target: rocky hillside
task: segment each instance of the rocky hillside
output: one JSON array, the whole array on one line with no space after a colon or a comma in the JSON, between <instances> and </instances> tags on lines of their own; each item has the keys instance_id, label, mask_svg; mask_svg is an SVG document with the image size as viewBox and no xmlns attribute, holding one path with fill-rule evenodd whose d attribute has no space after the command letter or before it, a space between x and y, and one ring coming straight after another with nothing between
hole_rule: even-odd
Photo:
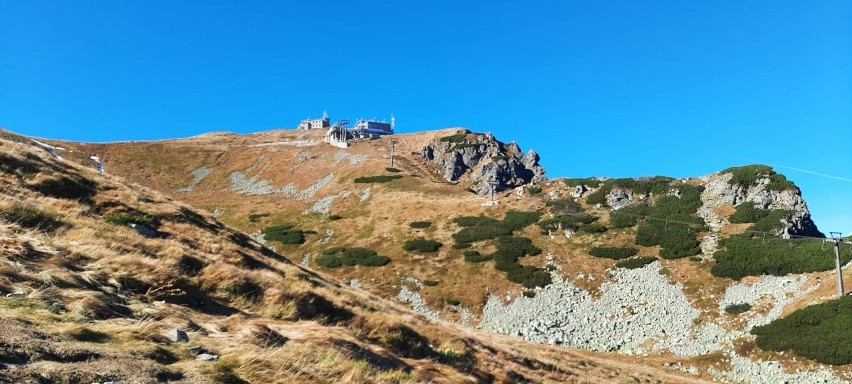
<instances>
[{"instance_id":1,"label":"rocky hillside","mask_svg":"<svg viewBox=\"0 0 852 384\"><path fill-rule=\"evenodd\" d=\"M654 364L639 365L624 359L608 359L599 354L560 350L431 320L371 294L299 266L214 217L119 176L98 174L56 154L64 151L4 132L0 141L0 367L0 383L150 382L221 383L272 382L348 382L393 383L436 382L638 382L701 382Z\"/></svg>"},{"instance_id":2,"label":"rocky hillside","mask_svg":"<svg viewBox=\"0 0 852 384\"><path fill-rule=\"evenodd\" d=\"M538 163L540 158L533 149L524 155L517 143L505 144L497 140L490 133L477 134L466 131L434 140L423 147L420 157L427 167L443 177L447 181L453 182L463 180L470 185L472 190L481 195L489 193L491 189L490 182L495 182L495 192L532 183L539 183L547 180L545 169Z\"/></svg>"},{"instance_id":3,"label":"rocky hillside","mask_svg":"<svg viewBox=\"0 0 852 384\"><path fill-rule=\"evenodd\" d=\"M355 142L345 150L322 144L321 133L283 130L246 135L219 133L172 141L98 144L49 141L48 145L63 147L62 156L85 163L92 152L103 158L108 173L129 179L206 210L218 220L240 229L293 263L399 303L432 320L571 350L580 349L613 354L622 360L678 369L697 379L742 381L838 382L849 378L843 364L828 365L823 357L802 352L795 356L771 347L754 333L812 304L830 301L833 294L833 253L818 239L801 239L798 235L820 236L796 185L768 167L757 165L731 168L706 176L683 179L662 176L618 179L600 178L546 180L535 153L524 154L516 144L503 144L489 135L450 129ZM498 205L485 204L483 180L499 179ZM390 139L396 140L394 167L390 166ZM842 253L844 264L852 258L845 247Z\"/></svg>"}]
</instances>

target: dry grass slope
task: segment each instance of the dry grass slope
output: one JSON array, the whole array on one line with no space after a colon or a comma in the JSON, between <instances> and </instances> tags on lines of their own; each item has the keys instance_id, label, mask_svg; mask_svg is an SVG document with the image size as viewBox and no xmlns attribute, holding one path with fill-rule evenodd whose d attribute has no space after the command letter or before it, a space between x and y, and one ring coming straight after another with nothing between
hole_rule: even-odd
<instances>
[{"instance_id":1,"label":"dry grass slope","mask_svg":"<svg viewBox=\"0 0 852 384\"><path fill-rule=\"evenodd\" d=\"M485 335L449 324L430 321L385 300L300 267L234 229L167 196L115 176L99 175L87 168L53 159L49 154L12 134L3 132L0 142L0 329L0 382L163 382L210 383L277 382L285 383L544 382L698 382L662 369L605 358L601 355L530 344L497 335ZM150 218L148 236L128 226L106 220L116 214ZM188 331L189 343L172 342L166 335L174 328ZM194 353L200 351L220 356L217 362L196 361Z\"/></svg>"}]
</instances>

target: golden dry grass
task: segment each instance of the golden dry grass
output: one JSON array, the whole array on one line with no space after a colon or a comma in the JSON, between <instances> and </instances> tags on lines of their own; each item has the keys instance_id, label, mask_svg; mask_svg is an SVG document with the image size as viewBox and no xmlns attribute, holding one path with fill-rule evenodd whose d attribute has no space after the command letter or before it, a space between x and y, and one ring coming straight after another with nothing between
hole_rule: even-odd
<instances>
[{"instance_id":1,"label":"golden dry grass","mask_svg":"<svg viewBox=\"0 0 852 384\"><path fill-rule=\"evenodd\" d=\"M15 368L0 370L0 382L30 382L40 380L66 382L119 380L125 382L322 382L437 383L490 382L635 382L687 382L692 380L655 366L650 367L604 356L535 345L423 318L372 294L346 287L334 279L301 268L253 241L250 237L166 195L111 175L99 175L90 168L56 160L23 139L4 133L0 153L34 169L8 168L1 173L0 211L24 201L63 222L63 227L47 231L0 219L0 288L5 293L23 291L26 297L0 298L0 364L13 364ZM423 193L405 185L375 186L371 209L389 218L379 225L353 216L348 226L336 227L347 244L371 246L392 257L397 270L421 264L422 279L433 277L432 268L459 269L458 254L447 249L434 258L416 258L404 253L394 244L415 234L399 223L413 218L390 218L396 212L387 199L402 199ZM452 215L443 204L455 203L457 210L482 199L438 185L444 195L410 213L434 219L437 227L427 234L445 240L454 230L448 223ZM27 187L34 180L65 175L95 182L97 192L87 200L43 195ZM106 214L135 210L159 218L158 237L148 239L130 228L105 221ZM123 146L67 146L76 150L66 158L75 159L96 151L116 169L139 167L139 162L118 161ZM224 134L188 140L209 145L202 152L215 154L231 136ZM195 361L187 347L196 345L221 357L216 363ZM526 209L541 202L523 199L493 212L478 207L478 212L501 215L506 209ZM189 344L170 342L165 334L176 327L188 331ZM196 165L185 164L166 169L147 169L141 177L163 171L176 175ZM248 216L248 208L227 205L233 218ZM376 286L399 284L398 278L389 272ZM200 203L220 201L203 190L195 195ZM304 228L327 223L322 218L307 216ZM144 184L170 190L171 178ZM355 236L370 226L376 241ZM180 147L167 153L170 159L178 159L187 149ZM307 252L317 252L324 248L311 238ZM164 148L144 146L133 156ZM277 202L263 201L262 210L272 210ZM458 352L462 357L446 357L444 350ZM381 163L384 159L373 156L367 161ZM287 207L306 203L288 200ZM396 187L394 195L381 192ZM278 131L279 139L290 134Z\"/></svg>"}]
</instances>

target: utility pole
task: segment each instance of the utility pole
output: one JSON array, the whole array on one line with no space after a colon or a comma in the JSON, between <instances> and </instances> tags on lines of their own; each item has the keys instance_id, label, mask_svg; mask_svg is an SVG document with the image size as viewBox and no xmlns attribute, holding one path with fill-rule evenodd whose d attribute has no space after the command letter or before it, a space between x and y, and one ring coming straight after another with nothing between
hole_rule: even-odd
<instances>
[{"instance_id":1,"label":"utility pole","mask_svg":"<svg viewBox=\"0 0 852 384\"><path fill-rule=\"evenodd\" d=\"M390 139L389 142L391 146L390 165L391 169L392 168L394 167L394 151L395 145L398 141L394 139Z\"/></svg>"},{"instance_id":2,"label":"utility pole","mask_svg":"<svg viewBox=\"0 0 852 384\"><path fill-rule=\"evenodd\" d=\"M842 233L838 232L830 232L831 235L831 239L834 244L836 266L837 282L838 296L842 297L845 293L842 274L841 263L839 252L839 245L841 241L841 237Z\"/></svg>"},{"instance_id":3,"label":"utility pole","mask_svg":"<svg viewBox=\"0 0 852 384\"><path fill-rule=\"evenodd\" d=\"M490 201L491 205L494 205L494 195L495 187L496 187L498 183L495 175L493 178L489 180L490 190Z\"/></svg>"}]
</instances>

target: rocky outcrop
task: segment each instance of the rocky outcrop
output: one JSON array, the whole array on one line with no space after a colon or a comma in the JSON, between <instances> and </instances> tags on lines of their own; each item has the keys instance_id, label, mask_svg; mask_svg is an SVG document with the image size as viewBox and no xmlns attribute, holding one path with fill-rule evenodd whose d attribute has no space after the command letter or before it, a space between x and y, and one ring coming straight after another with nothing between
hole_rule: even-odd
<instances>
[{"instance_id":1,"label":"rocky outcrop","mask_svg":"<svg viewBox=\"0 0 852 384\"><path fill-rule=\"evenodd\" d=\"M791 215L783 221L783 227L777 231L776 235L791 235L824 237L812 220L806 203L801 195L801 191L797 188L790 188L782 190L777 190L765 188L770 182L770 178L758 178L754 185L731 184L732 173L717 173L700 178L705 187L701 197L703 203L698 213L713 230L718 230L724 223L724 218L720 217L712 208L727 204L736 205L744 203L753 204L760 209L781 209L791 211Z\"/></svg>"},{"instance_id":2,"label":"rocky outcrop","mask_svg":"<svg viewBox=\"0 0 852 384\"><path fill-rule=\"evenodd\" d=\"M466 131L459 134L432 141L421 150L421 158L435 173L440 175L447 181L466 181L470 183L472 190L479 194L486 194L490 192L489 180L496 180L497 184L495 190L500 191L531 183L547 181L545 169L539 164L540 157L535 151L531 150L524 154L516 142L505 144L497 140L490 134L477 134Z\"/></svg>"}]
</instances>

